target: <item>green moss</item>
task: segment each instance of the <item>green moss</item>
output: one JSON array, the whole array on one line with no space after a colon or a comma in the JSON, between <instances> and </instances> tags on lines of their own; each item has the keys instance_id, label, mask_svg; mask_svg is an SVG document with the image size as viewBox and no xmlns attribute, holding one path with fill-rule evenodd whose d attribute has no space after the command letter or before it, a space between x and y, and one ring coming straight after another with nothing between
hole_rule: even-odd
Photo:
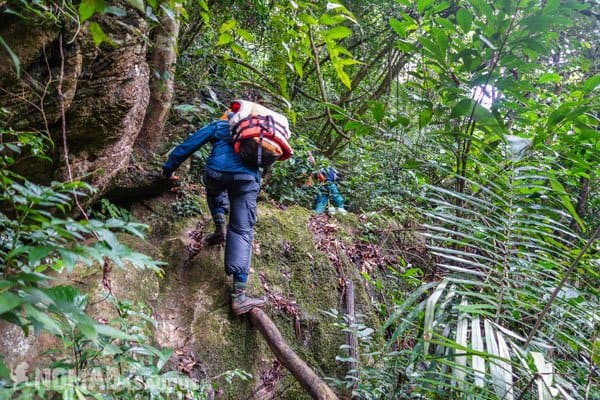
<instances>
[{"instance_id":1,"label":"green moss","mask_svg":"<svg viewBox=\"0 0 600 400\"><path fill-rule=\"evenodd\" d=\"M170 205L176 198L172 195L166 195L147 204L142 212L139 208L132 211L136 218L151 225L152 253L168 263L153 305L159 321L167 321L178 328L172 332L160 332L163 327L159 322L157 336L163 336L163 342L173 347L181 346L195 356L205 367L208 376L217 376L228 370L241 369L251 373L255 377L248 383L236 381L235 386L223 389L230 399L247 398L259 384L260 371L268 370L274 358L265 342L246 316L234 317L229 308L230 282L223 269L223 247L205 247L191 260L187 251L189 231L195 228L201 218L207 230L213 229L208 212L196 218L176 218ZM290 346L321 376L344 376L346 366L335 361L339 348L345 341L345 336L323 312L339 307L338 278L336 270L326 255L316 248L313 236L308 226L312 213L308 210L297 206L282 210L260 201L256 229L252 271L248 289L255 295L265 295L259 273L263 278L270 292L297 304L300 318L300 336L297 335L295 318L270 304L266 310ZM340 216L337 239L351 243L358 223L356 216ZM285 389L285 399L309 399L308 395L288 373L279 387ZM358 299L365 306L358 309L368 311L370 302L361 284L361 278L349 261L345 261L346 273L355 283ZM202 201L201 205L204 211L207 204ZM130 288L133 293L138 289Z\"/></svg>"}]
</instances>

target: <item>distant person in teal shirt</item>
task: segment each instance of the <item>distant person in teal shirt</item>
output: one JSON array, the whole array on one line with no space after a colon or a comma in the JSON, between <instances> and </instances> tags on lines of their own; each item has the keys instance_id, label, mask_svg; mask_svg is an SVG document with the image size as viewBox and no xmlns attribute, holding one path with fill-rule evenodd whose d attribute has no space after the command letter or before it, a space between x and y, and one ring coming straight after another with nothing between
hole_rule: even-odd
<instances>
[{"instance_id":1,"label":"distant person in teal shirt","mask_svg":"<svg viewBox=\"0 0 600 400\"><path fill-rule=\"evenodd\" d=\"M341 194L336 184L338 174L334 167L329 167L322 170L317 173L317 179L319 182L317 185L317 193L315 197L313 210L317 213L322 213L327 211L331 214L339 213L342 214L346 214L347 212L344 208L344 198Z\"/></svg>"}]
</instances>

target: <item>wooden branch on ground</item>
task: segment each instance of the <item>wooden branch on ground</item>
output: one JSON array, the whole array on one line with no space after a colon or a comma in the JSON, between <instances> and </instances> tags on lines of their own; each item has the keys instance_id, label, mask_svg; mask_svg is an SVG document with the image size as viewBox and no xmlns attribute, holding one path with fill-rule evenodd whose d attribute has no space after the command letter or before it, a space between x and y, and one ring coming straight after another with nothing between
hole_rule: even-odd
<instances>
[{"instance_id":1,"label":"wooden branch on ground","mask_svg":"<svg viewBox=\"0 0 600 400\"><path fill-rule=\"evenodd\" d=\"M292 374L314 399L325 400L338 400L337 396L325 383L288 345L278 329L269 317L260 308L255 308L249 312L253 325L258 329L265 339L270 348L277 358Z\"/></svg>"}]
</instances>

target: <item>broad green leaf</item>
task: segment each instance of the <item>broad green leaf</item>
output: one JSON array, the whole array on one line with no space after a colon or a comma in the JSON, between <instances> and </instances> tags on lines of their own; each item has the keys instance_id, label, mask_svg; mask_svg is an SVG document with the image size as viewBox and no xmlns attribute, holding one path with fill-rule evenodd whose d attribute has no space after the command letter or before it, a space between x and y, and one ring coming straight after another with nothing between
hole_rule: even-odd
<instances>
[{"instance_id":1,"label":"broad green leaf","mask_svg":"<svg viewBox=\"0 0 600 400\"><path fill-rule=\"evenodd\" d=\"M547 124L548 128L554 128L558 123L564 119L571 110L573 103L563 103L555 110L548 116L548 120Z\"/></svg>"},{"instance_id":2,"label":"broad green leaf","mask_svg":"<svg viewBox=\"0 0 600 400\"><path fill-rule=\"evenodd\" d=\"M79 387L74 387L75 394L77 395L77 399L80 400L86 400L86 396L85 395Z\"/></svg>"},{"instance_id":3,"label":"broad green leaf","mask_svg":"<svg viewBox=\"0 0 600 400\"><path fill-rule=\"evenodd\" d=\"M326 38L330 40L337 40L342 39L352 34L352 30L344 26L337 26L327 30L325 34Z\"/></svg>"},{"instance_id":4,"label":"broad green leaf","mask_svg":"<svg viewBox=\"0 0 600 400\"><path fill-rule=\"evenodd\" d=\"M223 34L223 33L231 31L232 29L236 27L237 23L238 22L234 19L230 19L228 20L222 24L219 30L219 33Z\"/></svg>"},{"instance_id":5,"label":"broad green leaf","mask_svg":"<svg viewBox=\"0 0 600 400\"><path fill-rule=\"evenodd\" d=\"M143 0L126 0L130 5L138 10L143 13L145 12L145 8Z\"/></svg>"},{"instance_id":6,"label":"broad green leaf","mask_svg":"<svg viewBox=\"0 0 600 400\"><path fill-rule=\"evenodd\" d=\"M431 109L423 109L419 115L419 128L423 128L428 125L431 121L433 116L433 113Z\"/></svg>"},{"instance_id":7,"label":"broad green leaf","mask_svg":"<svg viewBox=\"0 0 600 400\"><path fill-rule=\"evenodd\" d=\"M592 346L592 360L595 365L600 365L600 338L596 338Z\"/></svg>"},{"instance_id":8,"label":"broad green leaf","mask_svg":"<svg viewBox=\"0 0 600 400\"><path fill-rule=\"evenodd\" d=\"M308 25L315 25L319 23L317 22L320 22L310 15L305 13L303 13L299 15L300 20L307 24Z\"/></svg>"},{"instance_id":9,"label":"broad green leaf","mask_svg":"<svg viewBox=\"0 0 600 400\"><path fill-rule=\"evenodd\" d=\"M432 32L432 36L435 40L437 46L441 51L442 55L443 53L442 59L446 60L445 59L445 54L447 51L449 43L448 34L446 30L437 28L433 28L431 34Z\"/></svg>"},{"instance_id":10,"label":"broad green leaf","mask_svg":"<svg viewBox=\"0 0 600 400\"><path fill-rule=\"evenodd\" d=\"M326 10L328 11L341 9L342 10L346 8L343 5L336 2L328 2L326 5Z\"/></svg>"},{"instance_id":11,"label":"broad green leaf","mask_svg":"<svg viewBox=\"0 0 600 400\"><path fill-rule=\"evenodd\" d=\"M157 363L157 368L160 370L164 367L170 358L174 350L170 348L166 348L161 351L158 353L159 359Z\"/></svg>"},{"instance_id":12,"label":"broad green leaf","mask_svg":"<svg viewBox=\"0 0 600 400\"><path fill-rule=\"evenodd\" d=\"M541 75L538 81L538 83L546 83L550 82L555 83L559 83L561 79L560 75L556 73L550 73L548 72Z\"/></svg>"},{"instance_id":13,"label":"broad green leaf","mask_svg":"<svg viewBox=\"0 0 600 400\"><path fill-rule=\"evenodd\" d=\"M542 10L543 15L544 14L549 14L553 13L558 10L558 9L560 5L560 0L547 0Z\"/></svg>"},{"instance_id":14,"label":"broad green leaf","mask_svg":"<svg viewBox=\"0 0 600 400\"><path fill-rule=\"evenodd\" d=\"M230 47L240 58L244 60L248 60L249 58L247 51L242 47L235 43L231 43Z\"/></svg>"},{"instance_id":15,"label":"broad green leaf","mask_svg":"<svg viewBox=\"0 0 600 400\"><path fill-rule=\"evenodd\" d=\"M21 246L14 249L8 253L5 257L5 261L8 261L18 257L19 255L30 252L32 248L31 246Z\"/></svg>"},{"instance_id":16,"label":"broad green leaf","mask_svg":"<svg viewBox=\"0 0 600 400\"><path fill-rule=\"evenodd\" d=\"M479 122L484 123L489 127L497 125L497 121L494 118L493 114L485 107L483 107L480 103L476 103L473 115L474 119Z\"/></svg>"},{"instance_id":17,"label":"broad green leaf","mask_svg":"<svg viewBox=\"0 0 600 400\"><path fill-rule=\"evenodd\" d=\"M334 63L334 67L336 71L336 73L338 77L347 88L350 89L351 87L351 80L348 74L343 70L343 66L341 65L335 65Z\"/></svg>"},{"instance_id":18,"label":"broad green leaf","mask_svg":"<svg viewBox=\"0 0 600 400\"><path fill-rule=\"evenodd\" d=\"M492 22L494 18L494 14L493 10L487 0L470 0L478 14L481 16L485 16L488 24Z\"/></svg>"},{"instance_id":19,"label":"broad green leaf","mask_svg":"<svg viewBox=\"0 0 600 400\"><path fill-rule=\"evenodd\" d=\"M417 3L417 8L418 12L422 14L427 8L434 4L434 0L418 0Z\"/></svg>"},{"instance_id":20,"label":"broad green leaf","mask_svg":"<svg viewBox=\"0 0 600 400\"><path fill-rule=\"evenodd\" d=\"M84 22L93 16L96 11L96 1L94 0L82 0L80 4L79 3L79 8L78 13L79 11L80 22Z\"/></svg>"},{"instance_id":21,"label":"broad green leaf","mask_svg":"<svg viewBox=\"0 0 600 400\"><path fill-rule=\"evenodd\" d=\"M470 99L466 98L465 98L453 106L450 115L450 117L455 118L463 116L470 115L473 109L474 103L474 101Z\"/></svg>"},{"instance_id":22,"label":"broad green leaf","mask_svg":"<svg viewBox=\"0 0 600 400\"><path fill-rule=\"evenodd\" d=\"M369 109L370 109L374 119L378 123L382 121L385 115L385 104L382 102L376 101L374 101L369 103Z\"/></svg>"},{"instance_id":23,"label":"broad green leaf","mask_svg":"<svg viewBox=\"0 0 600 400\"><path fill-rule=\"evenodd\" d=\"M293 64L294 68L294 69L300 78L304 77L303 76L303 63L299 60L294 60Z\"/></svg>"},{"instance_id":24,"label":"broad green leaf","mask_svg":"<svg viewBox=\"0 0 600 400\"><path fill-rule=\"evenodd\" d=\"M88 339L92 341L96 341L98 337L98 333L95 327L95 324L91 323L80 323L78 326L82 334Z\"/></svg>"},{"instance_id":25,"label":"broad green leaf","mask_svg":"<svg viewBox=\"0 0 600 400\"><path fill-rule=\"evenodd\" d=\"M222 46L230 43L233 42L234 38L233 37L230 33L225 32L220 35L218 40L216 44L218 46Z\"/></svg>"},{"instance_id":26,"label":"broad green leaf","mask_svg":"<svg viewBox=\"0 0 600 400\"><path fill-rule=\"evenodd\" d=\"M133 335L128 334L120 330L109 325L101 324L96 324L95 328L98 334L99 334L117 339L128 340L135 340L140 339Z\"/></svg>"},{"instance_id":27,"label":"broad green leaf","mask_svg":"<svg viewBox=\"0 0 600 400\"><path fill-rule=\"evenodd\" d=\"M522 20L521 23L526 26L529 31L534 32L542 32L547 30L549 26L552 26L556 19L555 17L546 15L535 15Z\"/></svg>"},{"instance_id":28,"label":"broad green leaf","mask_svg":"<svg viewBox=\"0 0 600 400\"><path fill-rule=\"evenodd\" d=\"M104 346L102 350L102 355L105 356L109 356L118 354L122 353L122 352L121 348L115 345L109 343Z\"/></svg>"},{"instance_id":29,"label":"broad green leaf","mask_svg":"<svg viewBox=\"0 0 600 400\"><path fill-rule=\"evenodd\" d=\"M66 270L70 271L73 269L77 262L81 258L80 254L77 253L70 250L64 249L59 249L57 250L60 256L64 263L64 266L68 269Z\"/></svg>"},{"instance_id":30,"label":"broad green leaf","mask_svg":"<svg viewBox=\"0 0 600 400\"><path fill-rule=\"evenodd\" d=\"M398 20L394 18L390 18L389 23L392 28L401 38L405 38L407 36L405 28L403 23Z\"/></svg>"},{"instance_id":31,"label":"broad green leaf","mask_svg":"<svg viewBox=\"0 0 600 400\"><path fill-rule=\"evenodd\" d=\"M324 25L336 25L341 23L345 21L346 20L344 16L338 14L334 15L328 14L324 14L319 18L319 22Z\"/></svg>"},{"instance_id":32,"label":"broad green leaf","mask_svg":"<svg viewBox=\"0 0 600 400\"><path fill-rule=\"evenodd\" d=\"M448 32L453 32L457 30L454 22L452 22L446 18L436 17L435 20L436 23L447 29Z\"/></svg>"},{"instance_id":33,"label":"broad green leaf","mask_svg":"<svg viewBox=\"0 0 600 400\"><path fill-rule=\"evenodd\" d=\"M600 86L600 75L598 74L589 78L583 83L583 87L584 93L588 94L594 90L599 84Z\"/></svg>"},{"instance_id":34,"label":"broad green leaf","mask_svg":"<svg viewBox=\"0 0 600 400\"><path fill-rule=\"evenodd\" d=\"M98 46L104 42L107 42L112 43L111 39L109 38L97 22L92 22L89 27L95 44Z\"/></svg>"},{"instance_id":35,"label":"broad green leaf","mask_svg":"<svg viewBox=\"0 0 600 400\"><path fill-rule=\"evenodd\" d=\"M237 34L243 39L249 42L255 41L254 40L254 38L252 34L248 31L244 29L240 28L239 27L236 31Z\"/></svg>"},{"instance_id":36,"label":"broad green leaf","mask_svg":"<svg viewBox=\"0 0 600 400\"><path fill-rule=\"evenodd\" d=\"M460 8L462 9L459 9L456 15L457 21L462 30L466 33L470 31L471 26L473 18L472 14L468 11L466 9Z\"/></svg>"},{"instance_id":37,"label":"broad green leaf","mask_svg":"<svg viewBox=\"0 0 600 400\"><path fill-rule=\"evenodd\" d=\"M445 64L445 57L446 53L441 50L439 46L430 39L426 37L419 37L418 40L423 46L431 54L428 54L441 64Z\"/></svg>"},{"instance_id":38,"label":"broad green leaf","mask_svg":"<svg viewBox=\"0 0 600 400\"><path fill-rule=\"evenodd\" d=\"M33 266L34 265L38 264L38 263L42 258L47 257L49 253L53 251L56 248L52 246L34 246L36 247L32 247L28 253L28 263Z\"/></svg>"},{"instance_id":39,"label":"broad green leaf","mask_svg":"<svg viewBox=\"0 0 600 400\"><path fill-rule=\"evenodd\" d=\"M0 378L6 380L6 381L10 381L10 371L6 366L4 363L4 357L2 356L0 356Z\"/></svg>"},{"instance_id":40,"label":"broad green leaf","mask_svg":"<svg viewBox=\"0 0 600 400\"><path fill-rule=\"evenodd\" d=\"M50 315L40 310L34 306L30 304L25 304L24 307L25 315L38 322L41 328L53 334L58 336L62 336L63 334L62 328L60 326L55 320L50 317Z\"/></svg>"},{"instance_id":41,"label":"broad green leaf","mask_svg":"<svg viewBox=\"0 0 600 400\"><path fill-rule=\"evenodd\" d=\"M22 301L18 296L10 292L5 292L0 294L0 314L6 313L6 312L11 310L20 305Z\"/></svg>"}]
</instances>

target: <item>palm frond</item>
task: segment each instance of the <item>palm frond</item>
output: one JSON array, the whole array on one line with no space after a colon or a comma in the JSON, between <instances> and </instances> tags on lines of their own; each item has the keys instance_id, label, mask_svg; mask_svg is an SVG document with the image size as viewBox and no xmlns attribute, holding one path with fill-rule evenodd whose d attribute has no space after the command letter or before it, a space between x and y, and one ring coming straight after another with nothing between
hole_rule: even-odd
<instances>
[{"instance_id":1,"label":"palm frond","mask_svg":"<svg viewBox=\"0 0 600 400\"><path fill-rule=\"evenodd\" d=\"M574 354L591 354L590 340L600 318L599 310L588 307L598 301L592 294L569 282L561 282L575 260L577 250L583 248L583 241L569 228L570 214L564 209L564 194L557 191L552 166L528 161L528 157L508 158L501 167L487 159L483 162L473 161L480 172L476 178L466 179L466 192L428 185L424 198L431 207L427 212L426 235L431 253L439 259L438 265L444 274L441 280L426 285L421 293L428 292L426 297L413 295L388 321L387 327L396 327L390 345L402 335L416 334L417 341L410 358L399 354L398 362L405 362L408 381L420 383L414 387L425 394L441 394L439 398L466 398L507 400L529 398L535 394L541 400L557 398L582 398L583 389L581 375L590 370L585 358ZM550 298L552 292L559 293L554 300Z\"/></svg>"}]
</instances>

